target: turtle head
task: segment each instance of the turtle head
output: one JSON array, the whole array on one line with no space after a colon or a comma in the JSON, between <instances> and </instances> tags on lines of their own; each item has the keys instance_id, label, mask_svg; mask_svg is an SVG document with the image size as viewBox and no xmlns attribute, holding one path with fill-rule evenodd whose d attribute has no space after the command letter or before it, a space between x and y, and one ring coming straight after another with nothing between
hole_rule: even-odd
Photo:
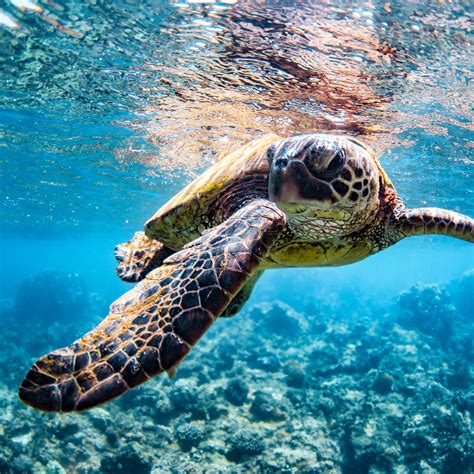
<instances>
[{"instance_id":1,"label":"turtle head","mask_svg":"<svg viewBox=\"0 0 474 474\"><path fill-rule=\"evenodd\" d=\"M336 135L319 133L303 135L287 138L271 144L267 151L270 169L269 182L269 196L287 215L312 212L315 217L322 216L340 218L344 220L370 213L378 206L380 183L389 181L373 154L365 146L354 139Z\"/></svg>"}]
</instances>

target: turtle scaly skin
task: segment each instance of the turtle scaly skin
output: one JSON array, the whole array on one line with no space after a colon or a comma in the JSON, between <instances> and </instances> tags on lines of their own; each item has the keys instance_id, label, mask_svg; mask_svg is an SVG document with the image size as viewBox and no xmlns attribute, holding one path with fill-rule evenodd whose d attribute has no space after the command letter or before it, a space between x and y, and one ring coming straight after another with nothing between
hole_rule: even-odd
<instances>
[{"instance_id":1,"label":"turtle scaly skin","mask_svg":"<svg viewBox=\"0 0 474 474\"><path fill-rule=\"evenodd\" d=\"M83 410L116 397L164 370L172 373L191 348L227 306L235 295L257 269L286 222L284 214L274 204L267 201L255 201L237 212L222 224L167 259L163 265L148 274L146 278L112 305L109 316L95 329L73 344L39 359L27 375L20 388L20 396L23 401L45 411L62 411Z\"/></svg>"},{"instance_id":2,"label":"turtle scaly skin","mask_svg":"<svg viewBox=\"0 0 474 474\"><path fill-rule=\"evenodd\" d=\"M142 281L111 305L110 313L100 325L71 345L41 357L27 374L19 389L20 398L27 404L44 411L67 411L87 409L112 399L163 371L173 374L177 366L217 317L234 315L247 300L256 282L265 269L307 266L336 266L357 262L390 246L408 236L426 234L442 234L474 243L474 220L452 211L433 208L407 209L375 156L361 143L351 138L326 134L308 134L284 139L274 136L266 136L225 157L166 204L145 225L145 233L137 233L131 241L117 247L118 275L128 281Z\"/></svg>"},{"instance_id":3,"label":"turtle scaly skin","mask_svg":"<svg viewBox=\"0 0 474 474\"><path fill-rule=\"evenodd\" d=\"M408 209L400 202L398 206L394 208L394 215L393 228L403 237L434 234L449 236L468 241L473 243L473 220L459 213L437 208L428 208Z\"/></svg>"}]
</instances>

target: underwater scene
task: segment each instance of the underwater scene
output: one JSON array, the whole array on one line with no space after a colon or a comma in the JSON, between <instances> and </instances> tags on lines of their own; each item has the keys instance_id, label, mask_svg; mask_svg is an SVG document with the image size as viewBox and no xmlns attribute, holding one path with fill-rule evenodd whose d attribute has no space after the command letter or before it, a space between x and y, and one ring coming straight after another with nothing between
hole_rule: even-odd
<instances>
[{"instance_id":1,"label":"underwater scene","mask_svg":"<svg viewBox=\"0 0 474 474\"><path fill-rule=\"evenodd\" d=\"M0 293L0 473L90 474L107 473L379 473L468 474L474 472L474 197L473 68L472 3L467 1L217 0L5 0L0 3L0 158L1 162Z\"/></svg>"}]
</instances>

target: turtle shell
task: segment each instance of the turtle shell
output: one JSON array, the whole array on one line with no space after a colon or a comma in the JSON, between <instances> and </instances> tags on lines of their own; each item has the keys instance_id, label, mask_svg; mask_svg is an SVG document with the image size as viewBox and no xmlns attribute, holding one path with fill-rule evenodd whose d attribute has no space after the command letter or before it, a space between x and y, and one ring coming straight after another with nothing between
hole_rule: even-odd
<instances>
[{"instance_id":1,"label":"turtle shell","mask_svg":"<svg viewBox=\"0 0 474 474\"><path fill-rule=\"evenodd\" d=\"M269 170L266 153L269 145L282 137L273 134L269 134L259 138L217 159L214 165L188 185L160 208L145 224L145 233L147 237L161 241L168 247L174 250L179 250L187 243L200 236L205 230L221 223L234 211L240 207L243 201L268 197L268 174Z\"/></svg>"}]
</instances>

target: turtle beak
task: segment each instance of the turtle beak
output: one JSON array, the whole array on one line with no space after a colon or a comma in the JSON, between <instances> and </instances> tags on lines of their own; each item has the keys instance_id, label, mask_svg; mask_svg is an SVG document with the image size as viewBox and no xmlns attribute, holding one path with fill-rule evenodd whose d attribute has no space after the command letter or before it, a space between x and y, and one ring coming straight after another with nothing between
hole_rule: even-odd
<instances>
[{"instance_id":1,"label":"turtle beak","mask_svg":"<svg viewBox=\"0 0 474 474\"><path fill-rule=\"evenodd\" d=\"M298 163L285 157L281 157L274 160L271 167L269 181L269 194L272 201L297 201L299 197L299 193L297 184L298 180L298 174L302 172L304 173L304 169L301 166L301 162Z\"/></svg>"},{"instance_id":2,"label":"turtle beak","mask_svg":"<svg viewBox=\"0 0 474 474\"><path fill-rule=\"evenodd\" d=\"M270 170L269 183L269 195L271 200L275 202L297 202L325 204L332 204L333 197L330 186L323 181L315 177L309 170L304 160L305 154L294 158L290 158L284 155L273 160Z\"/></svg>"}]
</instances>

